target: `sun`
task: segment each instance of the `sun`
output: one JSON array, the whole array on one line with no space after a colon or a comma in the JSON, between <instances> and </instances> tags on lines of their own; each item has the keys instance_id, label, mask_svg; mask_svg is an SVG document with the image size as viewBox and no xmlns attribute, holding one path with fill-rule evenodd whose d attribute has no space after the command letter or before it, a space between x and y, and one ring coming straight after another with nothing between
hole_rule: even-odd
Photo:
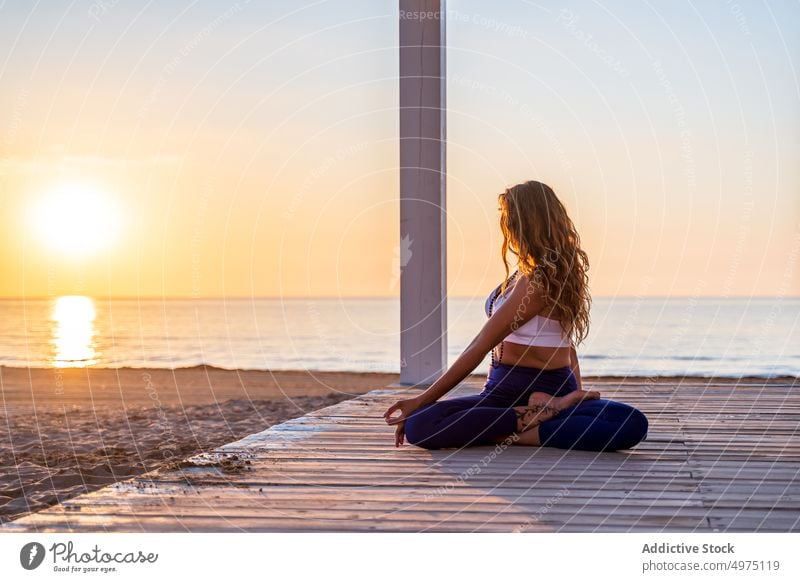
<instances>
[{"instance_id":1,"label":"sun","mask_svg":"<svg viewBox=\"0 0 800 582\"><path fill-rule=\"evenodd\" d=\"M50 249L71 257L79 258L95 254L112 246L118 232L120 220L120 214L110 195L87 185L68 184L57 187L39 199L31 213L32 225L39 239Z\"/></svg>"}]
</instances>

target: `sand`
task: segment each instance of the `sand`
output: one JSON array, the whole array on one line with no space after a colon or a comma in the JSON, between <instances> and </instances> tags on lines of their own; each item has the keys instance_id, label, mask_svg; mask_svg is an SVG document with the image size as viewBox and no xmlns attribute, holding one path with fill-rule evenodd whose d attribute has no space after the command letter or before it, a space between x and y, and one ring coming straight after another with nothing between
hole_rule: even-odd
<instances>
[{"instance_id":1,"label":"sand","mask_svg":"<svg viewBox=\"0 0 800 582\"><path fill-rule=\"evenodd\" d=\"M171 462L229 443L289 419L398 381L399 374L286 371L243 371L201 366L177 369L49 369L0 367L0 390L2 397L0 440L0 522L12 520L87 491L155 469Z\"/></svg>"}]
</instances>

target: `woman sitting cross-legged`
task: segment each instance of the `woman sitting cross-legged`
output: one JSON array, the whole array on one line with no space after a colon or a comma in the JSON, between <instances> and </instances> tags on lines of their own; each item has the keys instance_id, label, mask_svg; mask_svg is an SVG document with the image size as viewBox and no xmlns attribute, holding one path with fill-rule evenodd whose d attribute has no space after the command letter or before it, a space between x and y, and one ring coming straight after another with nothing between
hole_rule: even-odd
<instances>
[{"instance_id":1,"label":"woman sitting cross-legged","mask_svg":"<svg viewBox=\"0 0 800 582\"><path fill-rule=\"evenodd\" d=\"M518 269L493 290L484 304L488 321L452 366L424 392L413 398L396 402L383 414L387 424L396 425L395 442L399 447L406 437L411 444L429 449L452 448L493 444L509 439L512 444L598 451L611 451L633 447L647 437L648 421L641 411L624 403L600 398L599 392L582 390L576 347L587 336L589 320L588 260L573 224L555 193L547 185L531 180L508 189L499 195L500 224L503 237L502 256L508 275L507 250L517 256ZM439 400L477 367L492 350L492 364L481 394Z\"/></svg>"}]
</instances>

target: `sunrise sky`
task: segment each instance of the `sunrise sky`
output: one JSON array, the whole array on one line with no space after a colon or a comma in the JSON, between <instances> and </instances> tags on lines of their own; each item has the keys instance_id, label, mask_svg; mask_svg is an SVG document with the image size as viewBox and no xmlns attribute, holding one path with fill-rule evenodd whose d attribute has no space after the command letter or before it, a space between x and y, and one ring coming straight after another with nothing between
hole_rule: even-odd
<instances>
[{"instance_id":1,"label":"sunrise sky","mask_svg":"<svg viewBox=\"0 0 800 582\"><path fill-rule=\"evenodd\" d=\"M399 292L397 2L379 0L346 1L194 2L10 2L0 4L0 297L82 294L104 297L396 296ZM448 4L448 277L451 296L484 296L502 274L496 195L506 187L529 178L551 183L570 209L590 258L594 295L800 295L800 5L796 2L551 2L452 0Z\"/></svg>"}]
</instances>

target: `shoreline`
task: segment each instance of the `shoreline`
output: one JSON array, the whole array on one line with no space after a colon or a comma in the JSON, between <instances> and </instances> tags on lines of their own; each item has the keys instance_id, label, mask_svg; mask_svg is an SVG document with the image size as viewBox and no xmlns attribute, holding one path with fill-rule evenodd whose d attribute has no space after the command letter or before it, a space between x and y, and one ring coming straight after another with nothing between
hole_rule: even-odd
<instances>
[{"instance_id":1,"label":"shoreline","mask_svg":"<svg viewBox=\"0 0 800 582\"><path fill-rule=\"evenodd\" d=\"M399 381L399 372L335 370L287 369L233 368L227 368L210 364L197 364L188 366L166 367L150 367L126 366L114 367L96 366L74 367L22 366L12 366L5 364L0 364L0 374L4 370L24 370L65 371L70 372L103 370L108 371L137 372L148 372L159 371L170 372L191 371L225 372L256 374L288 374L327 375L342 374L364 376L374 376L379 382L385 377L395 376ZM800 375L783 374L775 375L743 375L739 376L710 374L705 375L681 374L650 375L638 374L630 375L608 374L593 375L589 374L582 374L583 379L595 381L614 380L632 381L693 379L723 381L780 381L796 382L800 379ZM476 379L483 379L487 376L482 373L472 373L464 381L472 381Z\"/></svg>"},{"instance_id":2,"label":"shoreline","mask_svg":"<svg viewBox=\"0 0 800 582\"><path fill-rule=\"evenodd\" d=\"M294 370L230 370L205 365L182 368L24 368L0 366L1 416L7 430L0 431L0 524L100 487L138 475L265 430L271 426L376 389L386 388L399 381L399 374L372 372L325 372ZM773 385L800 386L797 377L759 378L636 377L586 376L583 380L600 388L610 384L673 385L677 383ZM484 374L472 374L464 380L481 384L486 380ZM393 440L393 429L387 426L387 443Z\"/></svg>"}]
</instances>

